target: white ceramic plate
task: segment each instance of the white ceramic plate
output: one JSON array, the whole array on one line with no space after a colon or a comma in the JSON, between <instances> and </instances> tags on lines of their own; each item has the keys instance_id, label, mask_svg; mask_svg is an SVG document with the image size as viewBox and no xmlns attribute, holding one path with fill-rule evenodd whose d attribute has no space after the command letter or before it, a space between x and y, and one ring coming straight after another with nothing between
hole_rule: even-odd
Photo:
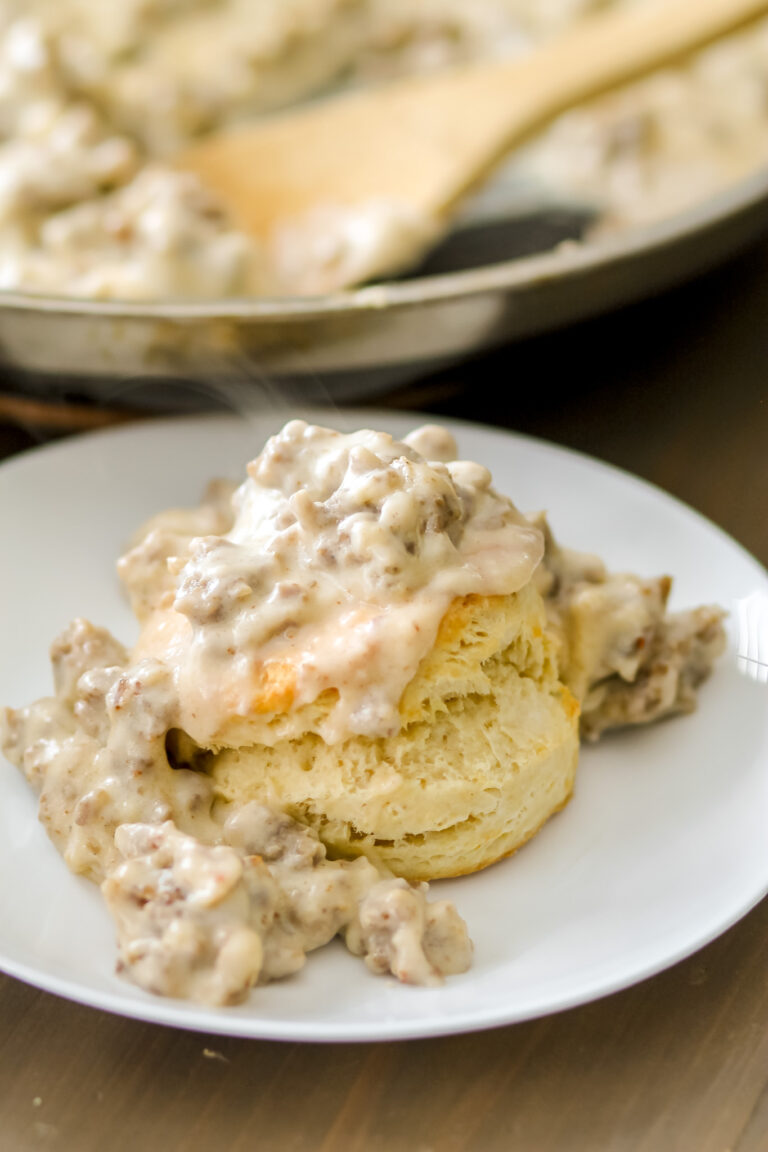
<instances>
[{"instance_id":1,"label":"white ceramic plate","mask_svg":"<svg viewBox=\"0 0 768 1152\"><path fill-rule=\"evenodd\" d=\"M526 512L545 507L562 542L601 553L612 568L675 575L674 608L715 600L731 610L729 650L702 691L699 712L641 731L620 734L583 751L574 800L521 853L481 874L432 887L455 901L468 922L477 953L473 969L437 990L414 989L371 974L337 942L312 956L300 976L256 990L242 1008L216 1010L153 997L116 977L112 923L94 886L68 872L36 820L36 801L22 778L3 760L0 769L0 968L34 985L109 1011L175 1026L243 1036L317 1041L372 1040L444 1034L505 1024L576 1005L637 982L695 951L745 914L768 890L768 688L739 670L748 664L739 657L739 606L752 595L757 603L768 594L768 575L724 533L657 489L595 461L544 443L476 426L453 424L462 454L490 466L497 484ZM18 706L50 690L47 651L51 639L74 615L85 615L131 642L136 632L114 576L114 561L132 530L150 513L174 504L196 502L209 476L237 476L282 418L274 414L246 421L214 418L157 422L75 439L25 454L0 467L0 517L3 557L0 573L0 702ZM401 435L420 421L416 416L349 412L324 419L344 429L372 423Z\"/></svg>"}]
</instances>

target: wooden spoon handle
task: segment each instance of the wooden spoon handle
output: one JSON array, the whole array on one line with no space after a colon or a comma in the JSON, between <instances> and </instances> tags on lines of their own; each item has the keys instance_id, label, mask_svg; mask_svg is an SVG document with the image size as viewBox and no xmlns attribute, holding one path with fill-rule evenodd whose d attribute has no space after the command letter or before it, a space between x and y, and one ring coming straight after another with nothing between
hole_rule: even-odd
<instances>
[{"instance_id":1,"label":"wooden spoon handle","mask_svg":"<svg viewBox=\"0 0 768 1152\"><path fill-rule=\"evenodd\" d=\"M519 61L476 65L435 75L412 78L293 111L201 143L178 162L194 170L226 203L242 228L267 237L279 222L303 215L319 204L358 205L377 200L400 204L430 219L446 221L454 207L512 148L564 110L675 61L697 49L768 14L768 0L651 0L586 18L576 28Z\"/></svg>"}]
</instances>

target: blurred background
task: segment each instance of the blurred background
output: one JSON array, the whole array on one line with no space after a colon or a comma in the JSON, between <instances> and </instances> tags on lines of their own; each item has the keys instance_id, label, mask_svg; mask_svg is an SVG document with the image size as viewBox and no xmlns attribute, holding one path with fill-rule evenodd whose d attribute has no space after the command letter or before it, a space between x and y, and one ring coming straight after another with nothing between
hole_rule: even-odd
<instances>
[{"instance_id":1,"label":"blurred background","mask_svg":"<svg viewBox=\"0 0 768 1152\"><path fill-rule=\"evenodd\" d=\"M540 359L535 341L702 278L768 236L768 15L631 84L567 111L510 154L463 206L448 237L396 281L303 298L306 282L324 282L369 242L350 213L328 204L288 236L256 237L191 173L179 170L175 159L198 140L308 102L385 88L401 79L502 60L523 63L607 13L654 8L654 0L140 0L120 0L106 7L94 0L3 0L0 4L0 364L6 412L32 413L13 399L91 406L99 413L72 412L72 421L100 419L107 410L183 410L264 403L375 403L446 370L454 388L461 375L492 372L499 359L479 360L491 348ZM589 387L596 368L587 362L573 367ZM515 396L528 391L524 374L512 369ZM611 324L596 338L610 343Z\"/></svg>"}]
</instances>

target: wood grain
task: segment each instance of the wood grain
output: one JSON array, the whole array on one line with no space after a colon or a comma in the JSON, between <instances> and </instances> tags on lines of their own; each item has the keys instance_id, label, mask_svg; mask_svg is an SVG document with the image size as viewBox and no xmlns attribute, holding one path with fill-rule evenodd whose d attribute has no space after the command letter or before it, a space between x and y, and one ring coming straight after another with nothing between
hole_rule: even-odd
<instances>
[{"instance_id":1,"label":"wood grain","mask_svg":"<svg viewBox=\"0 0 768 1152\"><path fill-rule=\"evenodd\" d=\"M5 1147L22 1150L51 1146L88 1152L142 1148L247 1150L255 1147L303 1152L464 1152L469 1149L504 1152L511 1147L592 1152L596 1149L630 1149L634 1152L748 1152L766 1148L768 1113L768 966L765 961L768 932L767 903L699 954L652 980L588 1006L532 1023L450 1038L377 1045L301 1045L258 1042L180 1032L121 1019L54 998L4 977L0 983L4 1026L0 1043L0 1081Z\"/></svg>"},{"instance_id":2,"label":"wood grain","mask_svg":"<svg viewBox=\"0 0 768 1152\"><path fill-rule=\"evenodd\" d=\"M765 1152L768 1142L768 900L708 947L653 979L593 1004L521 1025L442 1039L375 1045L306 1045L253 1042L177 1031L126 1020L56 998L0 976L0 1149L4 1151L117 1152L139 1149L246 1152L256 1148L284 1152L603 1152ZM720 523L764 562L768 562L768 360L764 318L768 312L768 250L761 249L705 280L616 316L527 343L391 398L391 403L492 422L569 444L652 479Z\"/></svg>"}]
</instances>

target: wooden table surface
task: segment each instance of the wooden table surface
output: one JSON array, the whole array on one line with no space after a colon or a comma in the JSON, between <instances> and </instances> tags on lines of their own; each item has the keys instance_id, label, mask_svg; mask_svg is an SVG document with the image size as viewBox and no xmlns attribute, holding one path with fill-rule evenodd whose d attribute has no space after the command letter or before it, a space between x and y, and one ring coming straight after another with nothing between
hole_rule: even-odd
<instances>
[{"instance_id":1,"label":"wooden table surface","mask_svg":"<svg viewBox=\"0 0 768 1152\"><path fill-rule=\"evenodd\" d=\"M768 900L701 952L625 992L541 1020L474 1034L410 1042L330 1046L250 1041L183 1032L124 1019L72 1004L0 975L0 1150L56 1149L62 1152L115 1152L131 1149L243 1152L252 1149L329 1152L505 1152L510 1149L651 1152L764 1152L768 1147ZM509 349L390 398L388 403L495 423L577 447L656 482L714 520L768 564L768 248L760 248L693 285L614 316ZM8 421L0 429L0 453L7 454L33 441L38 433Z\"/></svg>"}]
</instances>

